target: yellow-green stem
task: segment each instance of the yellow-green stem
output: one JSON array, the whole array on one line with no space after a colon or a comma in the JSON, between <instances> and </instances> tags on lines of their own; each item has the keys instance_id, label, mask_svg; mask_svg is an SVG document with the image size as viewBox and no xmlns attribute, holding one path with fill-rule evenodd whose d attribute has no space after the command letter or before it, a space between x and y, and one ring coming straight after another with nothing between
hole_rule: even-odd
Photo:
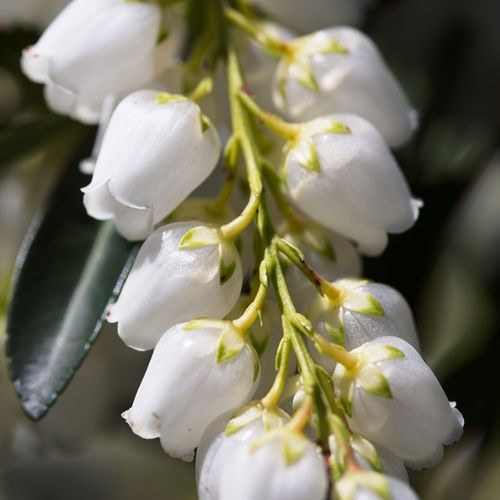
<instances>
[{"instance_id":1,"label":"yellow-green stem","mask_svg":"<svg viewBox=\"0 0 500 500\"><path fill-rule=\"evenodd\" d=\"M315 342L319 347L319 350L325 355L331 358L337 362L345 366L347 370L352 370L358 365L359 359L357 355L347 351L343 348L337 345L330 342L320 334L315 333L313 337Z\"/></svg>"},{"instance_id":2,"label":"yellow-green stem","mask_svg":"<svg viewBox=\"0 0 500 500\"><path fill-rule=\"evenodd\" d=\"M237 27L241 29L267 51L278 56L288 55L289 51L289 43L271 36L256 23L252 21L249 17L236 10L226 6L225 12L226 18Z\"/></svg>"},{"instance_id":3,"label":"yellow-green stem","mask_svg":"<svg viewBox=\"0 0 500 500\"><path fill-rule=\"evenodd\" d=\"M251 303L240 317L233 321L233 325L240 331L245 332L253 325L259 316L265 301L267 295L268 287L262 283L261 283L255 296Z\"/></svg>"},{"instance_id":4,"label":"yellow-green stem","mask_svg":"<svg viewBox=\"0 0 500 500\"><path fill-rule=\"evenodd\" d=\"M239 91L239 98L247 110L266 127L270 130L281 136L289 141L295 141L301 130L301 125L299 124L287 122L276 115L268 112L264 110L252 99L250 95L243 90Z\"/></svg>"}]
</instances>

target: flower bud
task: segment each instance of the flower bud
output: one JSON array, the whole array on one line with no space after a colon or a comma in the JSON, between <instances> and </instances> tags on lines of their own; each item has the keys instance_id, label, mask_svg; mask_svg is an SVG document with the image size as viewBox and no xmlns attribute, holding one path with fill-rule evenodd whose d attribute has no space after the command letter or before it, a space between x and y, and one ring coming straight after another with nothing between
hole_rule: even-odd
<instances>
[{"instance_id":1,"label":"flower bud","mask_svg":"<svg viewBox=\"0 0 500 500\"><path fill-rule=\"evenodd\" d=\"M97 123L104 98L108 94L124 94L149 83L171 58L176 49L181 35L179 29L173 29L169 39L157 46L161 25L161 8L154 3L138 2L128 2L121 0L73 0L50 25L36 44L24 50L21 62L22 68L27 77L36 82L46 84L45 95L49 106L56 112L69 115L85 123Z\"/></svg>"},{"instance_id":2,"label":"flower bud","mask_svg":"<svg viewBox=\"0 0 500 500\"><path fill-rule=\"evenodd\" d=\"M332 115L305 124L298 139L290 149L285 161L289 192L296 205L318 223L358 243L361 252L367 255L379 255L387 245L387 233L400 233L410 228L418 217L420 202L411 198L410 192L395 160L378 131L365 119L352 115Z\"/></svg>"},{"instance_id":3,"label":"flower bud","mask_svg":"<svg viewBox=\"0 0 500 500\"><path fill-rule=\"evenodd\" d=\"M192 221L188 222L169 224L158 229L146 240L139 252L117 302L110 309L108 321L118 323L118 333L124 342L135 349L146 350L154 347L164 332L175 324L196 317L210 317L223 318L237 302L242 287L242 273L238 253L232 243L216 240L204 246L180 247L181 240L191 231L202 223Z\"/></svg>"},{"instance_id":4,"label":"flower bud","mask_svg":"<svg viewBox=\"0 0 500 500\"><path fill-rule=\"evenodd\" d=\"M240 410L234 418L228 422L233 413L232 411L222 415L216 419L208 426L203 435L196 456L196 472L199 500L219 500L219 483L222 472L235 454L245 453L252 443L267 431L281 427L288 419L288 415L278 410L274 411L267 410L258 405L251 405Z\"/></svg>"},{"instance_id":5,"label":"flower bud","mask_svg":"<svg viewBox=\"0 0 500 500\"><path fill-rule=\"evenodd\" d=\"M351 113L361 116L372 123L381 133L391 147L399 146L409 138L417 124L416 112L410 107L406 97L372 41L362 33L352 28L340 27L317 32L312 35L295 40L292 46L292 55L282 59L276 74L274 90L274 100L277 107L296 120L305 121L331 113Z\"/></svg>"},{"instance_id":6,"label":"flower bud","mask_svg":"<svg viewBox=\"0 0 500 500\"><path fill-rule=\"evenodd\" d=\"M264 12L290 28L302 33L307 33L333 25L346 24L350 25L358 23L362 17L364 8L368 0L314 0L305 9L303 0L253 0L253 3L264 10Z\"/></svg>"},{"instance_id":7,"label":"flower bud","mask_svg":"<svg viewBox=\"0 0 500 500\"><path fill-rule=\"evenodd\" d=\"M252 396L258 382L259 368L256 354L233 329L230 322L212 320L195 321L174 325L162 336L155 349L147 370L131 407L123 416L135 434L145 439L160 438L162 446L169 455L188 461L194 458L194 450L198 445L204 431L211 421L230 409L245 404Z\"/></svg>"},{"instance_id":8,"label":"flower bud","mask_svg":"<svg viewBox=\"0 0 500 500\"><path fill-rule=\"evenodd\" d=\"M416 350L403 340L395 337L381 337L365 344L350 353L358 355L359 360L355 367L348 369L338 363L333 377L337 393L349 418L350 428L372 441L388 448L401 458L407 466L418 469L435 465L441 460L443 452L442 446L451 444L460 438L463 428L463 419L460 413L449 403L443 390L432 371L425 363Z\"/></svg>"},{"instance_id":9,"label":"flower bud","mask_svg":"<svg viewBox=\"0 0 500 500\"><path fill-rule=\"evenodd\" d=\"M210 175L216 165L220 152L220 144L216 131L201 112L197 104L186 98L150 90L141 90L130 95L119 104L112 117L106 132L91 183L83 189L85 206L89 215L99 220L114 219L119 232L129 240L141 240L149 235L153 227L172 211L198 186Z\"/></svg>"},{"instance_id":10,"label":"flower bud","mask_svg":"<svg viewBox=\"0 0 500 500\"><path fill-rule=\"evenodd\" d=\"M295 500L323 500L326 496L328 485L326 467L322 456L316 445L304 437L293 432L284 430L280 433L275 431L263 436L260 443L255 443L245 450L233 455L222 472L219 487L219 500L255 500L276 500L280 499Z\"/></svg>"},{"instance_id":11,"label":"flower bud","mask_svg":"<svg viewBox=\"0 0 500 500\"><path fill-rule=\"evenodd\" d=\"M341 291L342 297L342 305L338 306L334 305L328 297L318 295L305 311L312 322L315 330L329 340L344 347L349 352L365 343L380 337L391 336L401 338L411 345L418 351L420 349L418 337L411 311L404 297L396 290L384 284L373 283L362 280L352 280L344 279L334 283ZM316 358L321 365L329 371L333 371L336 363L330 358L322 356Z\"/></svg>"}]
</instances>

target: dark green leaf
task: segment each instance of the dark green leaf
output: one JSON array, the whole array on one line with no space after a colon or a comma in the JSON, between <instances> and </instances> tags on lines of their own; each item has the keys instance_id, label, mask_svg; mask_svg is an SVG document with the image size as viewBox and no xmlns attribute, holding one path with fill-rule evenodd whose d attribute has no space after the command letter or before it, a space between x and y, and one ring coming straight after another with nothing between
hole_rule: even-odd
<instances>
[{"instance_id":1,"label":"dark green leaf","mask_svg":"<svg viewBox=\"0 0 500 500\"><path fill-rule=\"evenodd\" d=\"M112 223L100 223L88 217L83 209L80 188L88 182L88 178L78 172L78 162L74 162L62 178L46 209L37 215L22 246L16 265L16 272L7 325L7 351L11 376L25 411L33 420L42 418L67 384L84 358L101 328L108 303L115 298L135 256L138 247L127 242L116 233Z\"/></svg>"}]
</instances>

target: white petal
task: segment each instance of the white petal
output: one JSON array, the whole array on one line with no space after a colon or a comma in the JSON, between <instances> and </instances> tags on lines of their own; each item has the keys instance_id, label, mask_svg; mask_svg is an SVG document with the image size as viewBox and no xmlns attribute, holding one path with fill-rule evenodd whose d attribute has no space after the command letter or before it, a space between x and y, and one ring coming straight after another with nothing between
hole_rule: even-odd
<instances>
[{"instance_id":1,"label":"white petal","mask_svg":"<svg viewBox=\"0 0 500 500\"><path fill-rule=\"evenodd\" d=\"M402 458L407 466L418 469L433 466L441 460L443 453L442 445L448 443L451 435L456 440L459 436L459 422L449 403L443 390L433 373L420 357L416 350L403 340L395 337L381 337L362 346L353 352L360 352L374 345L392 345L406 354L405 358L393 358L377 361L376 366L381 369L389 384L392 392L392 399L383 398L369 393L357 387L354 393L353 408L353 416L350 422L353 429L371 440L388 448Z\"/></svg>"},{"instance_id":2,"label":"white petal","mask_svg":"<svg viewBox=\"0 0 500 500\"><path fill-rule=\"evenodd\" d=\"M225 362L217 364L215 358L220 329L212 328L204 328L189 330L183 329L183 323L173 327L166 332L156 347L145 375L132 405L126 415L127 421L134 432L140 436L147 438L160 436L162 445L166 452L172 456L188 460L192 459L204 431L211 421L230 409L244 404L250 399L255 389L254 376L254 361L252 352L246 347L238 354Z\"/></svg>"},{"instance_id":3,"label":"white petal","mask_svg":"<svg viewBox=\"0 0 500 500\"><path fill-rule=\"evenodd\" d=\"M84 193L107 181L114 196L124 206L151 207L153 214L153 224L158 223L180 204L188 195L210 175L216 165L220 150L220 144L213 126L202 133L200 119L200 109L194 102L184 99L162 104L157 103L158 92L154 90L143 90L131 94L119 104L112 117L106 132L90 186L84 188Z\"/></svg>"},{"instance_id":4,"label":"white petal","mask_svg":"<svg viewBox=\"0 0 500 500\"><path fill-rule=\"evenodd\" d=\"M395 161L380 135L372 125L362 118L351 115L333 115L327 118L346 124L351 130L349 134L317 133L313 138L321 168L321 172L314 172L301 166L300 153L307 146L307 137L291 150L286 163L289 192L295 203L314 220L347 238L357 242L362 252L368 255L377 255L383 251L387 243L387 232L398 233L410 228L415 222L417 214L406 183Z\"/></svg>"},{"instance_id":5,"label":"white petal","mask_svg":"<svg viewBox=\"0 0 500 500\"><path fill-rule=\"evenodd\" d=\"M387 67L377 48L369 38L359 31L349 27L340 27L317 32L309 40L311 54L310 59L311 67L320 90L314 91L305 88L292 78L288 80L286 104L281 98L280 92L275 91L275 101L277 105L288 110L289 114L302 121L308 120L330 113L352 113L361 116L374 124L380 131L390 146L397 146L405 142L413 132L416 124L415 113L397 82ZM347 54L337 53L322 53L313 49L315 45L333 39L347 49ZM284 72L283 66L278 72Z\"/></svg>"},{"instance_id":6,"label":"white petal","mask_svg":"<svg viewBox=\"0 0 500 500\"><path fill-rule=\"evenodd\" d=\"M177 323L199 317L209 317L222 318L231 310L240 295L242 283L242 274L238 256L235 251L236 268L231 278L221 286L219 276L220 255L217 245L188 249L178 249L179 241L187 230L203 224L197 221L186 223L174 223L157 229L145 242L138 255L117 303L112 307L112 316L118 323L118 333L127 345L142 350L153 348L166 330Z\"/></svg>"},{"instance_id":7,"label":"white petal","mask_svg":"<svg viewBox=\"0 0 500 500\"><path fill-rule=\"evenodd\" d=\"M344 329L346 342L345 347L349 350L356 348L367 342L379 337L388 336L400 337L419 351L419 342L411 310L402 295L394 289L386 285L375 283L369 283L360 287L361 290L375 297L385 311L383 316L361 313L344 309L343 315Z\"/></svg>"},{"instance_id":8,"label":"white petal","mask_svg":"<svg viewBox=\"0 0 500 500\"><path fill-rule=\"evenodd\" d=\"M326 495L328 484L325 464L315 445L309 442L303 456L295 462L287 465L284 460L281 442L276 438L261 446L257 450L239 453L234 455L223 471L220 482L220 493L219 500L275 500L279 499L296 500L323 500Z\"/></svg>"}]
</instances>

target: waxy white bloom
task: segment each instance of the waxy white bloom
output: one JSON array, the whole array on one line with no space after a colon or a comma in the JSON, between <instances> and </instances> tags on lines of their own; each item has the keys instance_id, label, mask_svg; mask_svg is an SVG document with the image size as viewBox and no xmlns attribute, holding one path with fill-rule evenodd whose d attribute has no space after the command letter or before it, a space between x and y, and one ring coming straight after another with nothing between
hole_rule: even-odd
<instances>
[{"instance_id":1,"label":"waxy white bloom","mask_svg":"<svg viewBox=\"0 0 500 500\"><path fill-rule=\"evenodd\" d=\"M24 50L21 63L24 73L32 80L46 85L45 94L48 105L56 112L69 115L85 123L97 123L104 99L109 94L125 94L150 82L166 64L170 62L182 36L179 29L173 29L167 40L158 45L162 16L160 7L154 3L138 2L129 2L122 0L73 0L50 25L36 44Z\"/></svg>"},{"instance_id":2,"label":"waxy white bloom","mask_svg":"<svg viewBox=\"0 0 500 500\"><path fill-rule=\"evenodd\" d=\"M397 478L370 471L358 471L360 472L349 473L334 484L336 494L335 498L339 500L379 500L383 498L398 500L418 500L418 497L411 487L405 482Z\"/></svg>"},{"instance_id":3,"label":"waxy white bloom","mask_svg":"<svg viewBox=\"0 0 500 500\"><path fill-rule=\"evenodd\" d=\"M241 292L242 274L239 257L233 244L219 239L216 231L206 228L207 238L213 236L213 240L202 246L190 246L186 240L190 235L192 230L203 223L191 221L169 224L158 229L146 240L139 252L118 300L112 307L109 313L108 322L118 322L118 333L128 346L141 350L150 349L154 347L164 332L175 324L196 317L211 317L222 318L229 313L236 303Z\"/></svg>"},{"instance_id":4,"label":"waxy white bloom","mask_svg":"<svg viewBox=\"0 0 500 500\"><path fill-rule=\"evenodd\" d=\"M321 297L317 293L314 300L305 311L315 330L329 340L344 347L349 351L354 349L365 343L380 337L392 336L401 338L413 346L417 351L420 350L418 337L411 311L404 297L396 290L384 284L374 283L363 280L355 280L346 279L337 281L333 284L341 290L341 305L335 304L326 296ZM329 357L315 357L329 372L335 367L335 362Z\"/></svg>"},{"instance_id":5,"label":"waxy white bloom","mask_svg":"<svg viewBox=\"0 0 500 500\"><path fill-rule=\"evenodd\" d=\"M326 465L318 447L306 438L291 431L272 431L268 436L263 436L260 443L255 443L248 449L233 455L222 472L219 485L219 500L273 500L277 499L298 500L323 500L326 496L328 485Z\"/></svg>"},{"instance_id":6,"label":"waxy white bloom","mask_svg":"<svg viewBox=\"0 0 500 500\"><path fill-rule=\"evenodd\" d=\"M345 26L321 31L307 37L297 39L292 46L292 55L282 60L276 74L274 96L276 106L298 121L310 120L331 113L351 113L361 116L372 123L382 134L390 146L397 146L405 142L416 128L417 122L416 113L410 106L406 97L381 56L377 48L369 38L357 30Z\"/></svg>"},{"instance_id":7,"label":"waxy white bloom","mask_svg":"<svg viewBox=\"0 0 500 500\"><path fill-rule=\"evenodd\" d=\"M298 140L290 149L285 161L289 192L296 205L313 219L328 228L357 243L361 252L367 255L379 255L388 243L387 233L400 233L410 228L416 221L421 203L411 197L407 184L395 160L378 131L368 122L361 117L339 114L317 119L304 125Z\"/></svg>"},{"instance_id":8,"label":"waxy white bloom","mask_svg":"<svg viewBox=\"0 0 500 500\"><path fill-rule=\"evenodd\" d=\"M216 165L220 152L220 143L216 132L197 104L187 98L158 92L154 90L141 90L130 95L121 102L113 114L103 140L91 183L83 189L85 206L89 215L100 220L114 219L119 232L129 240L141 240L148 236L155 225L171 212L198 186L210 175Z\"/></svg>"},{"instance_id":9,"label":"waxy white bloom","mask_svg":"<svg viewBox=\"0 0 500 500\"><path fill-rule=\"evenodd\" d=\"M259 368L257 356L251 347L245 343L237 331L232 330L231 323L218 320L195 320L171 327L162 337L155 349L149 365L131 408L123 415L133 432L146 440L160 437L162 446L169 455L188 461L194 458L194 450L198 445L204 431L211 421L230 409L243 405L252 397L258 382Z\"/></svg>"},{"instance_id":10,"label":"waxy white bloom","mask_svg":"<svg viewBox=\"0 0 500 500\"><path fill-rule=\"evenodd\" d=\"M44 28L63 8L68 2L68 0L15 0L11 1L7 0L0 3L0 24L11 25L21 24L38 28Z\"/></svg>"},{"instance_id":11,"label":"waxy white bloom","mask_svg":"<svg viewBox=\"0 0 500 500\"><path fill-rule=\"evenodd\" d=\"M435 465L441 460L443 452L442 445L452 444L460 438L463 430L463 418L456 408L448 402L446 395L432 371L425 363L416 350L403 340L395 337L381 337L365 344L351 352L361 357L355 367L348 370L338 363L333 376L337 392L349 417L350 427L372 441L388 448L401 458L407 466L418 469Z\"/></svg>"},{"instance_id":12,"label":"waxy white bloom","mask_svg":"<svg viewBox=\"0 0 500 500\"><path fill-rule=\"evenodd\" d=\"M290 418L286 414L278 410L274 411L267 410L259 405L252 405L242 409L234 416L234 412L229 412L220 416L209 425L202 436L196 455L196 473L198 489L198 496L200 500L219 500L219 483L222 472L235 454L247 452L252 443L267 431L281 427ZM227 423L231 416L235 417Z\"/></svg>"},{"instance_id":13,"label":"waxy white bloom","mask_svg":"<svg viewBox=\"0 0 500 500\"><path fill-rule=\"evenodd\" d=\"M314 0L309 2L305 8L304 0L253 0L252 3L260 8L267 14L286 26L300 33L307 33L333 25L346 24L350 25L358 23L361 20L364 8L370 2L367 0Z\"/></svg>"}]
</instances>

